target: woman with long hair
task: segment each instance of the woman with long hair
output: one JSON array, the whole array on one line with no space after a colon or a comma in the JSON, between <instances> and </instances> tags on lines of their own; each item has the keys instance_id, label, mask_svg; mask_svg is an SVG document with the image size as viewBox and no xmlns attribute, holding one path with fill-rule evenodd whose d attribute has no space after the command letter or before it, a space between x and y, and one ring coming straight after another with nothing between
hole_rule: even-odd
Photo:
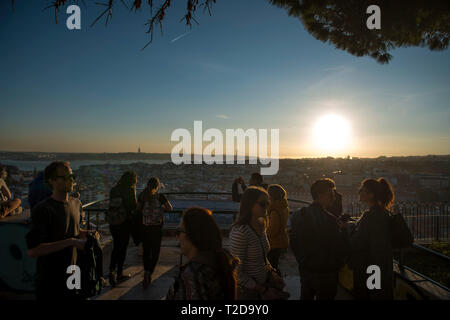
<instances>
[{"instance_id":1,"label":"woman with long hair","mask_svg":"<svg viewBox=\"0 0 450 320\"><path fill-rule=\"evenodd\" d=\"M174 284L170 289L167 295L167 300L235 300L236 296L236 273L235 268L239 261L223 248L220 230L211 213L208 209L197 207L191 207L184 212L177 232L177 236L180 242L181 254L187 257L188 263L180 268L180 273Z\"/></svg>"},{"instance_id":2,"label":"woman with long hair","mask_svg":"<svg viewBox=\"0 0 450 320\"><path fill-rule=\"evenodd\" d=\"M393 299L393 257L391 240L390 219L391 214L389 210L394 201L394 193L391 184L382 177L377 180L373 179L367 179L362 182L359 192L360 200L367 206L367 210L365 211L357 222L355 230L350 239L351 249L350 265L354 273L354 278L355 298L360 299L369 300L376 299L389 300ZM370 275L367 272L369 266L374 266L379 267L380 273L380 284L379 288L369 290L366 282Z\"/></svg>"},{"instance_id":3,"label":"woman with long hair","mask_svg":"<svg viewBox=\"0 0 450 320\"><path fill-rule=\"evenodd\" d=\"M144 271L143 288L146 289L151 282L151 277L157 263L159 257L162 238L162 229L164 222L164 211L172 211L172 206L171 204L164 194L158 193L161 185L158 177L151 177L148 182L146 187L139 196L138 199L137 209L142 215L142 219L139 224L140 228L140 238L143 244L143 257Z\"/></svg>"},{"instance_id":4,"label":"woman with long hair","mask_svg":"<svg viewBox=\"0 0 450 320\"><path fill-rule=\"evenodd\" d=\"M133 171L126 171L121 177L115 186L110 190L110 198L109 209L106 217L108 222L110 225L110 231L113 238L113 248L111 256L110 265L109 282L113 287L117 281L128 280L132 275L123 275L123 266L125 261L131 230L133 216L137 206L136 194L137 174Z\"/></svg>"},{"instance_id":5,"label":"woman with long hair","mask_svg":"<svg viewBox=\"0 0 450 320\"><path fill-rule=\"evenodd\" d=\"M232 228L230 233L231 249L231 253L240 259L240 263L237 268L238 278L238 300L257 300L261 299L271 291L267 284L274 270L268 261L267 257L270 247L266 232L267 212L269 201L268 193L261 187L250 186L246 189L242 196L238 217Z\"/></svg>"},{"instance_id":6,"label":"woman with long hair","mask_svg":"<svg viewBox=\"0 0 450 320\"><path fill-rule=\"evenodd\" d=\"M268 187L269 200L267 233L271 250L268 253L268 259L272 267L276 269L278 274L281 275L279 268L279 260L283 250L289 247L289 237L286 229L289 217L289 210L287 198L287 194L284 188L277 184L273 184Z\"/></svg>"}]
</instances>

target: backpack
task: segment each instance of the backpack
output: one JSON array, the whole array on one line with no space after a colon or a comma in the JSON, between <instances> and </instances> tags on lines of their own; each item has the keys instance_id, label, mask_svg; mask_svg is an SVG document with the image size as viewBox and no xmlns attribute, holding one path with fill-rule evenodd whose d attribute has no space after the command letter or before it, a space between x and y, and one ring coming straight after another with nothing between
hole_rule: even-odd
<instances>
[{"instance_id":1,"label":"backpack","mask_svg":"<svg viewBox=\"0 0 450 320\"><path fill-rule=\"evenodd\" d=\"M122 223L126 220L127 216L127 214L124 207L122 203L122 198L120 197L116 197L111 199L110 198L109 208L106 217L106 221L111 225L118 225Z\"/></svg>"},{"instance_id":2,"label":"backpack","mask_svg":"<svg viewBox=\"0 0 450 320\"><path fill-rule=\"evenodd\" d=\"M89 298L100 294L103 285L102 281L103 275L103 253L99 242L96 238L91 235L88 235L86 244L84 250L78 253L80 255L81 277L81 294L83 298Z\"/></svg>"},{"instance_id":3,"label":"backpack","mask_svg":"<svg viewBox=\"0 0 450 320\"><path fill-rule=\"evenodd\" d=\"M411 246L414 241L414 238L405 220L401 214L391 214L389 218L390 218L390 228L391 236L392 248L397 249L403 248Z\"/></svg>"},{"instance_id":4,"label":"backpack","mask_svg":"<svg viewBox=\"0 0 450 320\"><path fill-rule=\"evenodd\" d=\"M150 199L151 200L146 199L143 206L142 211L142 222L144 226L161 225L163 222L164 215L164 211L161 206L160 202L156 196L155 196Z\"/></svg>"}]
</instances>

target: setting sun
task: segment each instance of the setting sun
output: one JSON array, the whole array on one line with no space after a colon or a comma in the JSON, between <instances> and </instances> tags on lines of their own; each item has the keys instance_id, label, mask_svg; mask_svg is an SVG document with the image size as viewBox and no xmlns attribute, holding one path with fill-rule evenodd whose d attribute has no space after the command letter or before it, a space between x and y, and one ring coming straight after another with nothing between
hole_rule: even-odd
<instances>
[{"instance_id":1,"label":"setting sun","mask_svg":"<svg viewBox=\"0 0 450 320\"><path fill-rule=\"evenodd\" d=\"M317 150L324 151L340 151L346 147L350 144L351 136L351 131L350 124L344 117L333 114L329 114L319 118L314 126L314 130L313 134L314 140L314 145Z\"/></svg>"}]
</instances>

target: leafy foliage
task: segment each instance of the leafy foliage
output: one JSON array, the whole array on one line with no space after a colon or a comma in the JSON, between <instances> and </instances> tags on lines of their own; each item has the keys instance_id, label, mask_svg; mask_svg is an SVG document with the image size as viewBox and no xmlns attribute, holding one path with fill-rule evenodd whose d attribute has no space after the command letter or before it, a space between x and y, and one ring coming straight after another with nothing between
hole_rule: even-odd
<instances>
[{"instance_id":1,"label":"leafy foliage","mask_svg":"<svg viewBox=\"0 0 450 320\"><path fill-rule=\"evenodd\" d=\"M380 63L388 63L392 58L390 51L396 48L414 46L426 47L432 50L444 50L448 48L450 28L450 0L412 0L408 1L376 0L267 0L273 5L287 10L288 15L299 19L309 33L319 40L333 45L337 48L359 57L364 56L370 56ZM155 26L159 26L162 33L163 27L163 21L167 15L168 10L175 0L131 0L131 4L126 0L120 0L125 8L131 11L141 10L145 7L149 9L150 17L146 24L150 39L144 48L152 42ZM201 7L211 15L211 7L217 0L184 0L186 4L186 12L182 19L190 28L193 22L198 23L195 19L195 13ZM381 8L381 30L368 30L366 23L369 16L366 12L367 7L376 4ZM106 25L112 17L115 5L119 0L106 0L102 3L94 3L105 8L91 26L104 17ZM46 8L54 7L56 23L59 8L67 4L81 2L85 5L85 0L53 0ZM13 9L15 0L11 0Z\"/></svg>"},{"instance_id":2,"label":"leafy foliage","mask_svg":"<svg viewBox=\"0 0 450 320\"><path fill-rule=\"evenodd\" d=\"M369 56L375 59L380 63L388 63L393 56L388 52L395 48L413 46L427 47L431 50L443 50L448 48L450 27L450 3L445 0L437 0L433 1L425 0L397 1L379 0L269 0L271 4L286 9L289 15L300 19L308 32L321 41L330 43L338 48L357 56ZM367 30L366 21L369 16L366 12L367 7L376 4L381 8L381 30Z\"/></svg>"}]
</instances>

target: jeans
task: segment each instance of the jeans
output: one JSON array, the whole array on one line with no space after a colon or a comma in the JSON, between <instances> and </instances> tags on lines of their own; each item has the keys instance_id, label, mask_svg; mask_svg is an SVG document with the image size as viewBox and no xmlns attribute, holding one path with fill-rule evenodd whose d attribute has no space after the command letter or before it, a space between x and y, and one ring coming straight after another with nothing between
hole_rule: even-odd
<instances>
[{"instance_id":1,"label":"jeans","mask_svg":"<svg viewBox=\"0 0 450 320\"><path fill-rule=\"evenodd\" d=\"M141 232L141 237L143 245L143 257L144 271L149 272L152 274L155 268L158 261L160 252L162 237L162 226L144 226L143 224Z\"/></svg>"},{"instance_id":2,"label":"jeans","mask_svg":"<svg viewBox=\"0 0 450 320\"><path fill-rule=\"evenodd\" d=\"M117 274L121 275L123 271L123 266L125 261L130 235L131 222L127 220L121 224L117 225L110 225L110 231L113 238L113 248L111 256L110 265L110 272L116 271L117 266Z\"/></svg>"}]
</instances>

